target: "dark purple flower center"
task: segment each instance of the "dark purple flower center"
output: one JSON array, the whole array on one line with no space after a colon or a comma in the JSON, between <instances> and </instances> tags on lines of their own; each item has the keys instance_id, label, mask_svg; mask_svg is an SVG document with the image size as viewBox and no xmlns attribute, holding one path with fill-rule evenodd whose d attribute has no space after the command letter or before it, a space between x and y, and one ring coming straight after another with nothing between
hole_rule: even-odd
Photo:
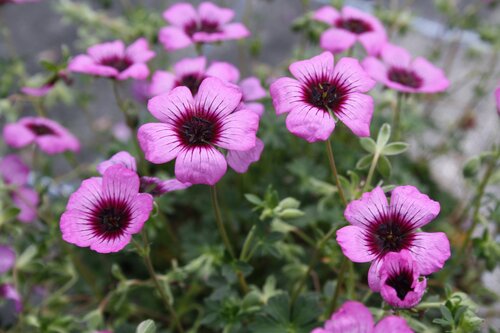
<instances>
[{"instance_id":1,"label":"dark purple flower center","mask_svg":"<svg viewBox=\"0 0 500 333\"><path fill-rule=\"evenodd\" d=\"M92 230L95 236L107 239L113 239L122 235L130 223L131 219L131 213L129 205L126 201L117 201L113 199L109 199L100 202L93 212L92 223Z\"/></svg>"},{"instance_id":2,"label":"dark purple flower center","mask_svg":"<svg viewBox=\"0 0 500 333\"><path fill-rule=\"evenodd\" d=\"M217 22L202 20L201 23L200 23L193 21L185 26L184 29L185 33L189 36L192 37L195 33L199 32L212 33L216 33L221 32L220 26L218 22Z\"/></svg>"},{"instance_id":3,"label":"dark purple flower center","mask_svg":"<svg viewBox=\"0 0 500 333\"><path fill-rule=\"evenodd\" d=\"M184 76L178 81L176 82L176 86L186 86L191 92L193 96L197 94L198 91L202 81L204 80L205 76L201 74L195 73L191 73L193 74L188 74Z\"/></svg>"},{"instance_id":4,"label":"dark purple flower center","mask_svg":"<svg viewBox=\"0 0 500 333\"><path fill-rule=\"evenodd\" d=\"M414 290L412 287L413 279L413 275L411 271L406 268L400 268L402 269L398 272L393 273L386 281L387 285L395 289L396 292L399 299L403 301L408 293Z\"/></svg>"},{"instance_id":5,"label":"dark purple flower center","mask_svg":"<svg viewBox=\"0 0 500 333\"><path fill-rule=\"evenodd\" d=\"M184 144L190 146L205 146L210 145L216 141L219 135L220 130L220 126L217 118L212 115L202 113L191 114L178 121L179 123L177 127L179 137Z\"/></svg>"},{"instance_id":6,"label":"dark purple flower center","mask_svg":"<svg viewBox=\"0 0 500 333\"><path fill-rule=\"evenodd\" d=\"M165 193L165 191L162 187L160 183L151 177L140 177L140 185L139 192L142 193L148 193L152 195L153 196L159 196Z\"/></svg>"},{"instance_id":7,"label":"dark purple flower center","mask_svg":"<svg viewBox=\"0 0 500 333\"><path fill-rule=\"evenodd\" d=\"M125 70L130 67L133 63L131 59L127 57L111 56L112 57L108 57L104 58L100 61L101 65L110 67L114 68L118 71L121 72Z\"/></svg>"},{"instance_id":8,"label":"dark purple flower center","mask_svg":"<svg viewBox=\"0 0 500 333\"><path fill-rule=\"evenodd\" d=\"M41 124L35 124L31 123L33 124L28 124L27 126L32 132L38 136L51 135L56 135L56 133L53 129L48 126Z\"/></svg>"},{"instance_id":9,"label":"dark purple flower center","mask_svg":"<svg viewBox=\"0 0 500 333\"><path fill-rule=\"evenodd\" d=\"M422 86L423 82L422 78L412 71L404 68L392 67L388 73L388 77L391 81L399 83L402 85L413 88L419 88Z\"/></svg>"},{"instance_id":10,"label":"dark purple flower center","mask_svg":"<svg viewBox=\"0 0 500 333\"><path fill-rule=\"evenodd\" d=\"M370 224L366 238L369 247L372 253L381 257L390 252L399 252L404 249L409 249L411 246L415 237L414 229L411 223L408 222L398 215L394 216L382 217L381 220Z\"/></svg>"},{"instance_id":11,"label":"dark purple flower center","mask_svg":"<svg viewBox=\"0 0 500 333\"><path fill-rule=\"evenodd\" d=\"M337 112L341 111L342 106L346 99L349 91L349 89L336 80L332 82L322 80L318 82L312 82L304 89L304 100L308 103L327 112L330 110L333 112Z\"/></svg>"},{"instance_id":12,"label":"dark purple flower center","mask_svg":"<svg viewBox=\"0 0 500 333\"><path fill-rule=\"evenodd\" d=\"M338 19L335 25L339 28L347 30L355 34L360 34L372 31L373 30L370 24L362 20L354 18L349 18L351 19Z\"/></svg>"}]
</instances>

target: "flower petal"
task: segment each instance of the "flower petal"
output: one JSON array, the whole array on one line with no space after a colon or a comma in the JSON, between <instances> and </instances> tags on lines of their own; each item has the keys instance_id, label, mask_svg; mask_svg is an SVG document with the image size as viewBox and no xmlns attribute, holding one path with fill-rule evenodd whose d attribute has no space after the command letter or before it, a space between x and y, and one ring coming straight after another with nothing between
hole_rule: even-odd
<instances>
[{"instance_id":1,"label":"flower petal","mask_svg":"<svg viewBox=\"0 0 500 333\"><path fill-rule=\"evenodd\" d=\"M107 77L113 77L117 75L118 71L114 68L107 66L103 66L98 64L90 57L86 55L78 55L69 62L68 69L72 72L82 73L86 74Z\"/></svg>"},{"instance_id":2,"label":"flower petal","mask_svg":"<svg viewBox=\"0 0 500 333\"><path fill-rule=\"evenodd\" d=\"M180 152L175 165L175 174L177 179L182 182L194 184L201 184L214 185L220 180L227 170L227 164L223 155L215 148L209 146L207 147L201 147L187 148Z\"/></svg>"},{"instance_id":3,"label":"flower petal","mask_svg":"<svg viewBox=\"0 0 500 333\"><path fill-rule=\"evenodd\" d=\"M17 217L18 220L25 223L33 222L37 216L37 209L39 202L39 195L34 189L26 187L21 187L14 190L12 194L12 200L15 205L21 210Z\"/></svg>"},{"instance_id":4,"label":"flower petal","mask_svg":"<svg viewBox=\"0 0 500 333\"><path fill-rule=\"evenodd\" d=\"M369 227L373 223L379 220L388 213L388 205L386 197L383 191L380 187L377 187L370 192L365 192L360 199L352 201L347 206L344 215L347 221L353 225L364 229Z\"/></svg>"},{"instance_id":5,"label":"flower petal","mask_svg":"<svg viewBox=\"0 0 500 333\"><path fill-rule=\"evenodd\" d=\"M388 74L386 66L378 59L374 57L367 57L363 60L362 65L366 72L374 79L379 82L384 84L387 82L387 78Z\"/></svg>"},{"instance_id":6,"label":"flower petal","mask_svg":"<svg viewBox=\"0 0 500 333\"><path fill-rule=\"evenodd\" d=\"M149 69L146 64L142 63L135 63L117 75L117 79L120 80L125 80L130 78L138 80L142 80L146 79L149 75Z\"/></svg>"},{"instance_id":7,"label":"flower petal","mask_svg":"<svg viewBox=\"0 0 500 333\"><path fill-rule=\"evenodd\" d=\"M171 6L165 11L163 13L163 18L171 24L181 28L190 23L198 21L198 14L195 9L191 4L187 3L176 3Z\"/></svg>"},{"instance_id":8,"label":"flower petal","mask_svg":"<svg viewBox=\"0 0 500 333\"><path fill-rule=\"evenodd\" d=\"M191 39L184 31L185 30L172 26L164 27L160 29L158 38L160 42L164 47L168 51L173 51L185 48L189 46L193 43Z\"/></svg>"},{"instance_id":9,"label":"flower petal","mask_svg":"<svg viewBox=\"0 0 500 333\"><path fill-rule=\"evenodd\" d=\"M160 123L149 123L141 126L138 131L138 140L141 148L144 152L146 160L147 160L153 163L160 164L170 161L176 158L184 146L179 139L177 133L168 125Z\"/></svg>"},{"instance_id":10,"label":"flower petal","mask_svg":"<svg viewBox=\"0 0 500 333\"><path fill-rule=\"evenodd\" d=\"M301 103L303 96L302 87L301 83L297 80L287 77L283 77L273 82L270 87L270 92L275 110L277 115L289 112L299 103Z\"/></svg>"},{"instance_id":11,"label":"flower petal","mask_svg":"<svg viewBox=\"0 0 500 333\"><path fill-rule=\"evenodd\" d=\"M98 164L97 166L97 170L102 176L106 170L110 167L114 165L121 165L130 170L135 171L137 170L135 158L131 154L126 151L120 151L112 156L111 158Z\"/></svg>"},{"instance_id":12,"label":"flower petal","mask_svg":"<svg viewBox=\"0 0 500 333\"><path fill-rule=\"evenodd\" d=\"M175 125L179 119L189 111L193 107L194 101L190 90L184 86L179 86L167 93L156 96L149 100L148 105L148 109L153 116L160 121L166 124Z\"/></svg>"},{"instance_id":13,"label":"flower petal","mask_svg":"<svg viewBox=\"0 0 500 333\"><path fill-rule=\"evenodd\" d=\"M373 322L373 318L368 308L359 302L352 301L348 301L332 315L331 319L326 322L325 325L326 332L331 333L372 333L374 323Z\"/></svg>"},{"instance_id":14,"label":"flower petal","mask_svg":"<svg viewBox=\"0 0 500 333\"><path fill-rule=\"evenodd\" d=\"M256 77L248 77L240 82L239 85L242 91L243 95L243 101L252 101L260 99L266 97L266 90L262 86L260 80Z\"/></svg>"},{"instance_id":15,"label":"flower petal","mask_svg":"<svg viewBox=\"0 0 500 333\"><path fill-rule=\"evenodd\" d=\"M140 38L126 48L125 54L134 62L146 63L150 60L155 57L155 52L149 49L148 41L144 38Z\"/></svg>"},{"instance_id":16,"label":"flower petal","mask_svg":"<svg viewBox=\"0 0 500 333\"><path fill-rule=\"evenodd\" d=\"M201 83L198 93L194 99L195 106L198 110L202 110L207 114L212 114L222 118L233 112L238 106L242 98L242 94L239 88L235 85L214 77L209 77Z\"/></svg>"},{"instance_id":17,"label":"flower petal","mask_svg":"<svg viewBox=\"0 0 500 333\"><path fill-rule=\"evenodd\" d=\"M340 14L336 9L331 6L324 6L319 9L315 11L313 15L313 19L324 22L325 23L329 25L334 25L336 21L340 18Z\"/></svg>"},{"instance_id":18,"label":"flower petal","mask_svg":"<svg viewBox=\"0 0 500 333\"><path fill-rule=\"evenodd\" d=\"M175 77L172 73L165 71L156 71L152 77L151 83L149 87L149 94L152 96L158 96L158 95L170 92L175 86Z\"/></svg>"},{"instance_id":19,"label":"flower petal","mask_svg":"<svg viewBox=\"0 0 500 333\"><path fill-rule=\"evenodd\" d=\"M119 40L115 40L117 41L107 42L103 43L94 45L88 48L87 51L88 55L97 62L99 62L104 59L114 58L118 58L120 59L124 57L125 53L125 46L123 42Z\"/></svg>"},{"instance_id":20,"label":"flower petal","mask_svg":"<svg viewBox=\"0 0 500 333\"><path fill-rule=\"evenodd\" d=\"M351 261L360 263L365 262L369 262L375 259L377 257L372 254L369 247L366 243L365 238L365 234L364 229L356 226L346 226L336 231L337 238L336 238L345 256L349 258Z\"/></svg>"},{"instance_id":21,"label":"flower petal","mask_svg":"<svg viewBox=\"0 0 500 333\"><path fill-rule=\"evenodd\" d=\"M242 107L240 108L252 111L260 117L263 115L264 111L264 105L261 103L244 103Z\"/></svg>"},{"instance_id":22,"label":"flower petal","mask_svg":"<svg viewBox=\"0 0 500 333\"><path fill-rule=\"evenodd\" d=\"M219 25L223 25L227 23L233 19L234 15L234 11L230 9L226 8L222 8L210 2L203 2L199 5L198 10L199 16L201 21L205 21L209 22L218 23Z\"/></svg>"},{"instance_id":23,"label":"flower petal","mask_svg":"<svg viewBox=\"0 0 500 333\"><path fill-rule=\"evenodd\" d=\"M417 229L425 225L434 219L440 213L440 206L438 202L430 199L427 195L421 193L416 187L407 185L409 186L398 186L392 191L390 203L390 211L394 214L398 214L401 218L410 223L413 228Z\"/></svg>"},{"instance_id":24,"label":"flower petal","mask_svg":"<svg viewBox=\"0 0 500 333\"><path fill-rule=\"evenodd\" d=\"M258 129L260 117L255 113L249 110L241 110L224 117L221 123L220 135L215 143L218 146L230 150L245 151L255 147L256 133Z\"/></svg>"},{"instance_id":25,"label":"flower petal","mask_svg":"<svg viewBox=\"0 0 500 333\"><path fill-rule=\"evenodd\" d=\"M30 170L28 166L24 163L18 155L10 154L3 157L0 161L0 175L3 179L6 184L23 185L27 183Z\"/></svg>"},{"instance_id":26,"label":"flower petal","mask_svg":"<svg viewBox=\"0 0 500 333\"><path fill-rule=\"evenodd\" d=\"M131 208L132 214L130 223L125 232L131 234L135 234L141 231L145 222L147 221L153 208L153 198L151 194L145 193L139 193L133 197L133 200L131 204Z\"/></svg>"},{"instance_id":27,"label":"flower petal","mask_svg":"<svg viewBox=\"0 0 500 333\"><path fill-rule=\"evenodd\" d=\"M335 54L340 53L352 47L355 43L357 39L356 35L346 30L341 29L337 28L330 28L321 34L320 41L320 45L322 49L327 50Z\"/></svg>"},{"instance_id":28,"label":"flower petal","mask_svg":"<svg viewBox=\"0 0 500 333\"><path fill-rule=\"evenodd\" d=\"M137 195L139 190L139 178L137 173L120 165L113 165L104 172L102 184L103 197L116 200L122 200L127 201Z\"/></svg>"},{"instance_id":29,"label":"flower petal","mask_svg":"<svg viewBox=\"0 0 500 333\"><path fill-rule=\"evenodd\" d=\"M335 121L329 113L304 103L303 103L296 106L289 114L286 119L286 126L290 132L310 142L323 141L327 140L335 128Z\"/></svg>"},{"instance_id":30,"label":"flower petal","mask_svg":"<svg viewBox=\"0 0 500 333\"><path fill-rule=\"evenodd\" d=\"M3 136L6 144L14 148L21 148L30 144L34 142L35 136L32 131L29 130L24 126L18 123L6 124L3 130Z\"/></svg>"},{"instance_id":31,"label":"flower petal","mask_svg":"<svg viewBox=\"0 0 500 333\"><path fill-rule=\"evenodd\" d=\"M308 59L295 62L290 65L289 69L292 74L296 78L301 82L306 83L314 81L318 78L331 78L333 73L334 67L334 60L333 55L329 52L324 52L319 55Z\"/></svg>"},{"instance_id":32,"label":"flower petal","mask_svg":"<svg viewBox=\"0 0 500 333\"><path fill-rule=\"evenodd\" d=\"M335 113L342 122L356 135L360 137L370 137L370 125L374 109L374 104L373 99L371 96L360 93L350 93L339 111Z\"/></svg>"},{"instance_id":33,"label":"flower petal","mask_svg":"<svg viewBox=\"0 0 500 333\"><path fill-rule=\"evenodd\" d=\"M181 80L185 76L189 75L193 75L202 76L205 74L206 66L206 58L202 56L198 57L190 58L185 58L179 61L173 66L173 70L177 79Z\"/></svg>"},{"instance_id":34,"label":"flower petal","mask_svg":"<svg viewBox=\"0 0 500 333\"><path fill-rule=\"evenodd\" d=\"M255 143L255 147L245 151L239 151L229 150L226 158L229 165L232 169L239 173L245 173L248 169L251 164L258 161L261 155L264 148L264 144L261 140L257 138Z\"/></svg>"},{"instance_id":35,"label":"flower petal","mask_svg":"<svg viewBox=\"0 0 500 333\"><path fill-rule=\"evenodd\" d=\"M399 68L409 68L411 60L411 56L409 52L405 49L401 47L388 43L387 42L383 48L382 47L381 53L381 57L384 63L390 66L393 66Z\"/></svg>"},{"instance_id":36,"label":"flower petal","mask_svg":"<svg viewBox=\"0 0 500 333\"><path fill-rule=\"evenodd\" d=\"M248 30L246 26L241 23L229 23L231 24L227 24L222 27L222 40L229 40L242 39L247 37L251 35L250 31Z\"/></svg>"},{"instance_id":37,"label":"flower petal","mask_svg":"<svg viewBox=\"0 0 500 333\"><path fill-rule=\"evenodd\" d=\"M6 273L8 271L13 267L15 263L16 255L14 251L13 251L11 247L4 245L0 245L0 274Z\"/></svg>"},{"instance_id":38,"label":"flower petal","mask_svg":"<svg viewBox=\"0 0 500 333\"><path fill-rule=\"evenodd\" d=\"M439 232L432 233L418 232L415 236L410 250L414 259L418 264L420 273L423 275L428 275L438 271L443 268L445 261L451 256L449 241L445 233Z\"/></svg>"},{"instance_id":39,"label":"flower petal","mask_svg":"<svg viewBox=\"0 0 500 333\"><path fill-rule=\"evenodd\" d=\"M336 64L333 75L343 86L347 86L350 92L367 92L373 88L377 83L372 79L370 77L361 66L358 60L354 58L344 57Z\"/></svg>"},{"instance_id":40,"label":"flower petal","mask_svg":"<svg viewBox=\"0 0 500 333\"><path fill-rule=\"evenodd\" d=\"M382 48L387 41L387 37L385 33L381 32L373 31L374 32L369 32L362 34L358 37L359 42L362 44L366 51L369 56L378 56L380 53Z\"/></svg>"},{"instance_id":41,"label":"flower petal","mask_svg":"<svg viewBox=\"0 0 500 333\"><path fill-rule=\"evenodd\" d=\"M391 332L398 333L413 333L413 331L408 325L405 319L397 316L387 316L378 322L374 329L373 333L393 333Z\"/></svg>"},{"instance_id":42,"label":"flower petal","mask_svg":"<svg viewBox=\"0 0 500 333\"><path fill-rule=\"evenodd\" d=\"M233 65L227 62L213 62L206 71L206 75L216 77L229 82L234 83L238 82L240 75L239 70Z\"/></svg>"},{"instance_id":43,"label":"flower petal","mask_svg":"<svg viewBox=\"0 0 500 333\"><path fill-rule=\"evenodd\" d=\"M411 67L419 77L423 78L423 84L418 90L425 93L436 93L444 91L449 87L449 80L445 77L444 71L436 67L425 59L420 57L418 57L412 62Z\"/></svg>"}]
</instances>

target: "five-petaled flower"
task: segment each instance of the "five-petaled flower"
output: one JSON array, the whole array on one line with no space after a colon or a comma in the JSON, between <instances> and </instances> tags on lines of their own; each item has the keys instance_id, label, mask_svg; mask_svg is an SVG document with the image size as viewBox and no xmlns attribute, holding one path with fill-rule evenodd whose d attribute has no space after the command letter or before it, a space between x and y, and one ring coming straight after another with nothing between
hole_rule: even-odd
<instances>
[{"instance_id":1,"label":"five-petaled flower","mask_svg":"<svg viewBox=\"0 0 500 333\"><path fill-rule=\"evenodd\" d=\"M444 91L448 88L449 82L443 71L432 64L422 57L418 57L412 60L412 58L408 51L403 48L387 43L382 49L380 54L381 60L374 57L368 57L361 63L364 68L372 78L392 89L406 93L436 93Z\"/></svg>"},{"instance_id":2,"label":"five-petaled flower","mask_svg":"<svg viewBox=\"0 0 500 333\"><path fill-rule=\"evenodd\" d=\"M126 48L123 42L119 40L94 45L87 49L87 54L79 55L69 62L68 69L73 72L77 72L96 76L107 77L119 80L125 80L131 78L138 80L143 80L147 78L149 74L149 70L146 63L155 56L155 52L149 49L148 43L145 38L140 38Z\"/></svg>"},{"instance_id":3,"label":"five-petaled flower","mask_svg":"<svg viewBox=\"0 0 500 333\"><path fill-rule=\"evenodd\" d=\"M420 275L427 275L440 270L450 255L450 246L447 236L443 232L428 233L417 230L432 221L438 214L440 210L439 203L430 199L427 195L421 193L414 186L398 186L392 192L391 199L389 205L383 190L379 187L362 195L361 199L350 202L343 215L351 225L343 227L337 231L337 240L344 254L354 262L372 262L369 273L368 280L370 286L377 286L380 280L379 271L383 259L389 252L399 252L407 249L418 264Z\"/></svg>"},{"instance_id":4,"label":"five-petaled flower","mask_svg":"<svg viewBox=\"0 0 500 333\"><path fill-rule=\"evenodd\" d=\"M140 184L138 175L133 171L121 165L113 165L106 169L102 178L95 177L84 180L79 189L70 196L66 209L60 219L60 228L65 241L81 247L89 247L96 252L103 253L117 252L124 248L131 240L132 235L140 232L144 224L149 217L153 207L153 200L151 195L146 193L139 193Z\"/></svg>"},{"instance_id":5,"label":"five-petaled flower","mask_svg":"<svg viewBox=\"0 0 500 333\"><path fill-rule=\"evenodd\" d=\"M352 7L346 6L339 12L334 8L330 6L325 6L314 12L313 19L324 22L332 27L322 33L320 40L320 44L322 48L336 54L350 49L358 41L363 45L368 55L377 56L381 48L387 40L385 29L379 20L375 17Z\"/></svg>"},{"instance_id":6,"label":"five-petaled flower","mask_svg":"<svg viewBox=\"0 0 500 333\"><path fill-rule=\"evenodd\" d=\"M249 110L239 108L243 94L237 86L213 77L204 80L200 86L198 93L193 97L191 91L186 87L182 86L175 88L171 92L154 97L148 102L148 110L162 123L149 123L140 127L138 133L138 139L148 161L159 164L176 159L175 170L176 178L183 183L215 185L225 173L229 162L217 148L239 151L248 151L256 146L256 133L259 123L259 115Z\"/></svg>"},{"instance_id":7,"label":"five-petaled flower","mask_svg":"<svg viewBox=\"0 0 500 333\"><path fill-rule=\"evenodd\" d=\"M351 58L341 58L334 68L334 58L330 52L325 52L308 60L299 61L291 64L289 68L295 79L285 77L277 80L271 84L270 91L277 114L289 113L286 120L287 130L309 142L326 141L335 128L335 117L341 120L355 135L363 137L370 135L370 124L374 108L373 98L365 93L374 87L375 83L361 67L357 59Z\"/></svg>"},{"instance_id":8,"label":"five-petaled flower","mask_svg":"<svg viewBox=\"0 0 500 333\"><path fill-rule=\"evenodd\" d=\"M396 316L388 316L379 321L375 326L372 315L366 306L359 302L353 301L347 301L333 314L330 319L326 321L324 327L315 329L310 333L413 333L412 329L411 329L403 318Z\"/></svg>"},{"instance_id":9,"label":"five-petaled flower","mask_svg":"<svg viewBox=\"0 0 500 333\"><path fill-rule=\"evenodd\" d=\"M409 251L405 250L398 252L390 252L382 259L379 271L379 283L369 285L373 291L380 291L383 298L389 305L399 308L410 308L418 304L422 298L426 288L427 282L425 277L420 277L420 271L417 263L413 258Z\"/></svg>"},{"instance_id":10,"label":"five-petaled flower","mask_svg":"<svg viewBox=\"0 0 500 333\"><path fill-rule=\"evenodd\" d=\"M197 11L190 3L182 3L174 4L163 13L164 19L172 25L160 29L159 40L162 43L166 50L170 51L184 48L196 43L213 43L228 40L240 39L248 37L250 33L246 27L240 23L228 23L234 18L234 11L227 8L221 8L210 2L203 2L199 5Z\"/></svg>"},{"instance_id":11,"label":"five-petaled flower","mask_svg":"<svg viewBox=\"0 0 500 333\"><path fill-rule=\"evenodd\" d=\"M3 134L5 142L10 146L16 148L21 148L29 145L33 143L37 145L42 151L50 155L61 153L67 151L77 152L80 148L80 144L77 138L72 135L68 130L56 122L47 118L41 117L23 117L15 123L8 124L4 127Z\"/></svg>"}]
</instances>

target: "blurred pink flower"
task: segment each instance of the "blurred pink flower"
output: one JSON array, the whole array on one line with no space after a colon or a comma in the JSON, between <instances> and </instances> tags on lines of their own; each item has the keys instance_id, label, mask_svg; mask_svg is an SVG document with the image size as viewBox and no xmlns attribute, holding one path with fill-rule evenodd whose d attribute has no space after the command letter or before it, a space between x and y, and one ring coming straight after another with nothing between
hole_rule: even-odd
<instances>
[{"instance_id":1,"label":"blurred pink flower","mask_svg":"<svg viewBox=\"0 0 500 333\"><path fill-rule=\"evenodd\" d=\"M353 301L347 301L331 316L330 320L327 320L323 328L317 328L311 331L311 333L413 333L412 329L411 329L403 318L396 316L388 316L379 321L379 322L375 327L372 315L366 306L359 302Z\"/></svg>"},{"instance_id":2,"label":"blurred pink flower","mask_svg":"<svg viewBox=\"0 0 500 333\"><path fill-rule=\"evenodd\" d=\"M341 58L334 68L334 58L330 52L325 52L310 59L292 63L289 68L295 79L286 77L278 79L271 84L270 91L277 114L289 113L286 120L286 126L290 132L310 142L323 141L327 140L335 128L335 121L334 117L338 117L355 135L362 137L370 135L370 124L374 108L373 98L365 93L374 87L375 83L361 67L357 59L351 58Z\"/></svg>"},{"instance_id":3,"label":"blurred pink flower","mask_svg":"<svg viewBox=\"0 0 500 333\"><path fill-rule=\"evenodd\" d=\"M326 23L332 27L327 30L321 35L320 44L322 48L336 54L349 49L358 41L363 45L368 55L376 56L387 39L386 33L384 28L380 21L375 17L355 8L347 6L343 7L340 13L334 8L330 6L324 6L314 13L313 18L319 21Z\"/></svg>"},{"instance_id":4,"label":"blurred pink flower","mask_svg":"<svg viewBox=\"0 0 500 333\"><path fill-rule=\"evenodd\" d=\"M6 4L12 3L13 4L17 4L32 3L42 1L40 0L0 0L0 6Z\"/></svg>"},{"instance_id":5,"label":"blurred pink flower","mask_svg":"<svg viewBox=\"0 0 500 333\"><path fill-rule=\"evenodd\" d=\"M68 130L56 122L47 118L39 117L23 117L15 123L11 123L6 125L3 130L3 136L6 143L10 146L16 148L21 148L33 143L37 145L41 150L50 155L61 153L69 150L75 152L79 151L80 145L78 139L71 134Z\"/></svg>"},{"instance_id":6,"label":"blurred pink flower","mask_svg":"<svg viewBox=\"0 0 500 333\"><path fill-rule=\"evenodd\" d=\"M17 290L15 289L14 285L10 284L0 284L0 299L6 299L12 301L14 306L14 311L18 313L22 312L23 308L21 297Z\"/></svg>"},{"instance_id":7,"label":"blurred pink flower","mask_svg":"<svg viewBox=\"0 0 500 333\"><path fill-rule=\"evenodd\" d=\"M344 216L351 225L342 228L337 231L337 240L345 256L354 262L372 262L369 272L368 281L371 288L375 291L380 290L380 276L379 272L382 260L389 252L399 252L403 250L408 250L418 264L420 274L427 275L440 270L450 255L450 246L447 236L443 232L428 233L417 230L429 223L439 214L440 206L438 202L432 200L426 195L421 193L414 186L398 186L392 192L391 199L389 205L383 190L379 187L362 195L361 199L350 202L346 208Z\"/></svg>"},{"instance_id":8,"label":"blurred pink flower","mask_svg":"<svg viewBox=\"0 0 500 333\"><path fill-rule=\"evenodd\" d=\"M87 247L99 253L108 253L121 251L131 240L132 235L140 232L144 224L148 219L153 207L153 200L151 194L139 193L139 178L136 173L120 165L114 165L105 170L103 177L95 177L84 180L79 189L70 196L65 212L61 215L60 228L65 241L81 247Z\"/></svg>"},{"instance_id":9,"label":"blurred pink flower","mask_svg":"<svg viewBox=\"0 0 500 333\"><path fill-rule=\"evenodd\" d=\"M225 157L216 147L230 150L245 151L256 147L256 134L259 124L259 116L250 110L239 109L242 97L242 93L237 86L213 77L204 80L200 86L198 93L193 97L191 91L183 86L178 87L169 92L152 98L148 104L148 109L161 123L149 123L140 127L138 133L139 142L147 160L154 163L161 164L176 159L175 170L176 178L183 183L215 185L225 173L227 169L227 162Z\"/></svg>"},{"instance_id":10,"label":"blurred pink flower","mask_svg":"<svg viewBox=\"0 0 500 333\"><path fill-rule=\"evenodd\" d=\"M408 51L400 47L388 43L381 49L381 60L374 57L367 57L362 63L362 65L372 78L392 89L407 93L436 93L444 91L448 88L449 82L442 70L436 67L422 57L418 57L412 60L411 56Z\"/></svg>"},{"instance_id":11,"label":"blurred pink flower","mask_svg":"<svg viewBox=\"0 0 500 333\"><path fill-rule=\"evenodd\" d=\"M174 178L175 179L163 180L156 177L140 176L140 182L139 193L148 193L154 196L160 196L169 192L186 189L192 185L188 183L183 183ZM122 151L117 153L107 160L100 163L97 167L98 172L103 175L108 168L114 165L121 165L132 171L137 172L136 159L126 151Z\"/></svg>"},{"instance_id":12,"label":"blurred pink flower","mask_svg":"<svg viewBox=\"0 0 500 333\"><path fill-rule=\"evenodd\" d=\"M0 245L0 274L2 274L8 271L13 267L15 263L16 255L14 251L13 251L11 247L4 245Z\"/></svg>"},{"instance_id":13,"label":"blurred pink flower","mask_svg":"<svg viewBox=\"0 0 500 333\"><path fill-rule=\"evenodd\" d=\"M132 134L131 130L130 129L125 122L118 122L113 124L112 130L111 130L113 135L118 141L122 142L126 142L131 138Z\"/></svg>"},{"instance_id":14,"label":"blurred pink flower","mask_svg":"<svg viewBox=\"0 0 500 333\"><path fill-rule=\"evenodd\" d=\"M54 84L52 83L48 83L38 87L23 87L22 86L21 91L23 94L37 97L41 97L46 95L54 88Z\"/></svg>"},{"instance_id":15,"label":"blurred pink flower","mask_svg":"<svg viewBox=\"0 0 500 333\"><path fill-rule=\"evenodd\" d=\"M26 164L16 155L12 154L6 156L0 160L0 176L5 184L10 185L16 185L9 192L13 203L20 211L17 217L21 222L32 222L37 216L37 207L39 203L39 195L35 190L27 186L28 178L30 170Z\"/></svg>"},{"instance_id":16,"label":"blurred pink flower","mask_svg":"<svg viewBox=\"0 0 500 333\"><path fill-rule=\"evenodd\" d=\"M380 283L379 290L384 300L391 306L399 308L411 308L419 303L425 291L427 283L425 277L420 278L419 268L417 263L412 257L411 253L406 250L402 250L399 252L390 252L382 259L379 272Z\"/></svg>"},{"instance_id":17,"label":"blurred pink flower","mask_svg":"<svg viewBox=\"0 0 500 333\"><path fill-rule=\"evenodd\" d=\"M126 48L123 42L119 40L95 45L87 49L87 54L77 56L71 60L68 66L68 70L81 73L98 76L107 77L119 80L125 80L131 78L138 80L143 80L147 78L149 74L149 70L146 63L155 56L155 52L149 49L148 43L145 38L140 38Z\"/></svg>"},{"instance_id":18,"label":"blurred pink flower","mask_svg":"<svg viewBox=\"0 0 500 333\"><path fill-rule=\"evenodd\" d=\"M175 4L168 8L163 14L164 19L172 25L160 29L159 39L167 51L181 49L195 43L213 43L228 40L241 39L249 36L250 32L242 23L228 23L234 18L234 11L227 8L221 8L210 2L203 2L199 5L197 10L189 3L184 2Z\"/></svg>"}]
</instances>

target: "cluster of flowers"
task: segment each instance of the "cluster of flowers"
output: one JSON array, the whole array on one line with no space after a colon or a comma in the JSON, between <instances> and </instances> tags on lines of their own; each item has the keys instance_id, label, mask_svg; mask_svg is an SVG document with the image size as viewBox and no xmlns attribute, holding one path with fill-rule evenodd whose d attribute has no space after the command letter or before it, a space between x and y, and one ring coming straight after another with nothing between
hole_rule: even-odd
<instances>
[{"instance_id":1,"label":"cluster of flowers","mask_svg":"<svg viewBox=\"0 0 500 333\"><path fill-rule=\"evenodd\" d=\"M60 222L63 239L67 242L103 253L120 251L131 241L131 237L142 229L153 208L153 197L196 184L215 185L226 172L228 165L238 173L246 172L250 164L259 160L265 144L256 136L264 106L256 101L266 96L266 92L256 77L240 80L239 70L227 62L212 62L209 67L204 57L183 59L173 66L173 72L156 71L149 82L150 71L147 64L155 55L143 37L126 47L121 40L91 46L85 54L74 57L68 65L68 71L119 80L134 79L146 84L143 93L148 100L147 109L159 122L143 124L138 130L137 139L148 161L159 165L175 160L175 179L165 180L138 174L135 158L126 151L120 152L97 166L101 176L84 180L78 190L72 194ZM270 92L277 115L287 113L286 126L291 133L312 143L329 139L339 119L357 136L369 137L374 105L373 98L367 94L379 82L402 93L435 93L444 91L450 84L442 71L420 57L413 59L406 50L388 43L384 28L376 18L347 6L340 13L327 5L314 13L314 18L331 26L321 37L321 46L327 51L309 59L292 63L289 68L294 78L282 77L271 84ZM337 239L346 257L355 262L371 262L368 281L371 290L380 292L386 303L399 308L411 308L419 302L426 288L426 276L441 269L450 255L449 241L444 233L426 233L418 230L438 216L440 205L412 186L400 186L393 189L389 204L382 189L378 187L348 204L344 216L351 225L338 230ZM175 4L164 12L164 19L171 24L159 31L159 40L167 51L203 44L247 37L250 33L241 23L230 23L234 16L234 11L204 1L197 9L187 3ZM13 148L20 148L33 144L48 155L68 151L77 152L80 147L78 140L62 126L48 118L26 117L4 127L4 141ZM387 316L374 327L373 320L367 309L357 302L348 302L314 333L344 332L350 327L359 327L359 332L411 332L402 318ZM8 156L3 159L0 170L6 184L16 185L11 194L27 220L33 219L39 196L26 186L27 169L16 156ZM334 64L334 55L354 47L356 41L360 41L368 56L360 63L356 58L344 57ZM32 95L42 95L51 90L44 87ZM22 176L11 173L13 169L24 170Z\"/></svg>"}]
</instances>

